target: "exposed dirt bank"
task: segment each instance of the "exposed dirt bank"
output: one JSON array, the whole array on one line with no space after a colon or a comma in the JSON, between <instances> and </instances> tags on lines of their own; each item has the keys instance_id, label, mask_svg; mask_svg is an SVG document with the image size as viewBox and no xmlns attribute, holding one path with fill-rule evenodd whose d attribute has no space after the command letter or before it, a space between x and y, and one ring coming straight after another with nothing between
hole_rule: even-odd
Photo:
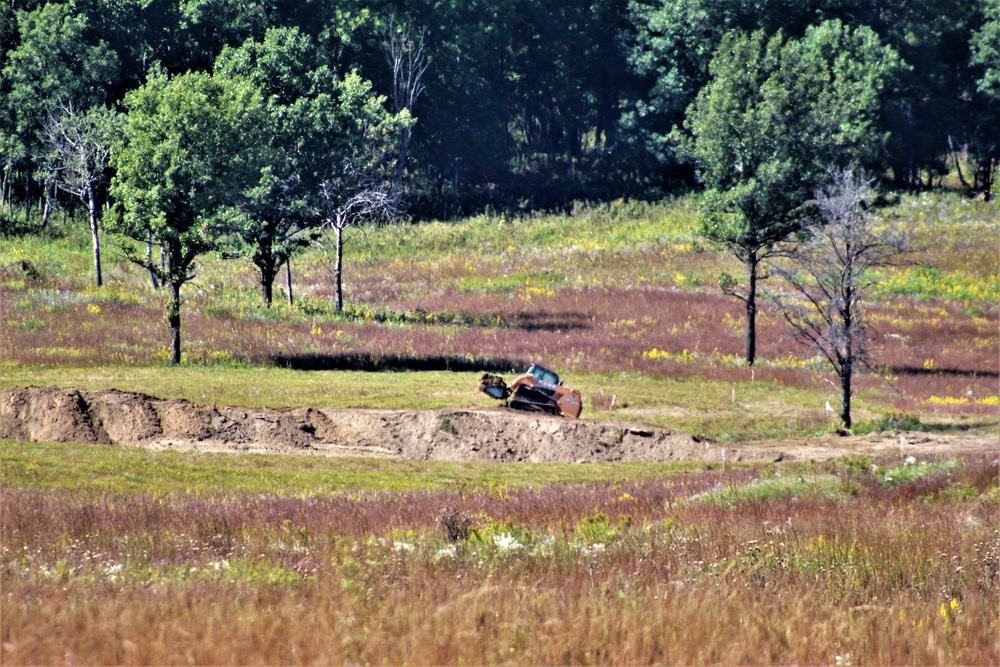
<instances>
[{"instance_id":1,"label":"exposed dirt bank","mask_svg":"<svg viewBox=\"0 0 1000 667\"><path fill-rule=\"evenodd\" d=\"M642 424L585 420L569 420L502 409L389 410L385 409L257 409L200 405L181 400L163 400L141 394L113 390L95 391L46 387L0 388L0 439L140 446L155 449L285 453L473 461L591 462L696 460L765 461L833 458L848 454L920 456L988 452L1000 453L1000 444L995 436L912 433L875 434L864 437L827 436L816 440L803 438L746 443L712 443L684 434Z\"/></svg>"}]
</instances>

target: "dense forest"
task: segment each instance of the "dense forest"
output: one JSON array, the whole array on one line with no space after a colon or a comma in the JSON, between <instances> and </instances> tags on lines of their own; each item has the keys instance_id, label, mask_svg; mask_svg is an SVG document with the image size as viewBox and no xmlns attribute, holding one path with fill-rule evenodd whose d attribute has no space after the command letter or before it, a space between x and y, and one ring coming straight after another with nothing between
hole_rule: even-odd
<instances>
[{"instance_id":1,"label":"dense forest","mask_svg":"<svg viewBox=\"0 0 1000 667\"><path fill-rule=\"evenodd\" d=\"M994 0L744 0L270 0L3 0L0 9L0 165L4 217L17 207L79 206L80 196L59 184L59 166L51 159L67 117L77 118L76 127L102 124L88 110L131 111L127 95L152 81L191 73L253 79L270 107L315 101L350 79L397 120L382 158L414 217L450 217L488 208L506 212L560 208L574 200L648 196L694 185L707 158L689 145L699 131L690 123L700 93L716 78L735 35L776 37L828 60L820 75L835 80L852 76L871 85L865 90L836 90L819 101L839 103L837 129L865 132L836 145L867 164L902 188L926 188L951 171L970 192L988 196L1000 154L1000 2ZM112 168L95 180L97 205L105 200ZM801 76L779 71L777 86L791 88ZM285 163L273 175L286 178L298 167ZM123 130L105 127L110 142ZM801 114L794 104L779 114Z\"/></svg>"}]
</instances>

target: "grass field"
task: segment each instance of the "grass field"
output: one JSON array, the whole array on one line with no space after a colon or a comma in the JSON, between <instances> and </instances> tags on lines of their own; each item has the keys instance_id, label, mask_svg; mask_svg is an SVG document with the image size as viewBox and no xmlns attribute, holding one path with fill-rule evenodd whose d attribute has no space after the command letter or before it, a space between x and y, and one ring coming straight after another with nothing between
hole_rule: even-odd
<instances>
[{"instance_id":1,"label":"grass field","mask_svg":"<svg viewBox=\"0 0 1000 667\"><path fill-rule=\"evenodd\" d=\"M141 270L121 260L111 239L106 240L105 287L91 286L89 243L83 226L57 225L48 236L7 238L0 247L3 324L0 334L0 383L114 387L194 400L242 404L423 407L480 404L470 387L481 369L512 371L535 359L556 369L584 392L588 416L642 420L723 440L818 434L833 427L824 406L838 402L836 379L815 352L799 345L777 315L765 311L760 318L758 365L751 370L742 363L743 325L740 303L719 294L714 277L722 271L740 273L732 258L700 245L692 199L654 205L623 201L556 216L507 222L486 216L460 222L355 230L347 243L346 313L332 312L332 279L321 252L309 253L294 263L296 304L262 308L254 274L247 264L205 256L195 281L182 290L183 367L165 370L168 338L163 316L164 292L153 290ZM867 314L877 334L874 364L887 379L865 371L856 379L855 421L870 425L890 414L907 413L923 423L1000 431L996 416L1000 405L1000 254L997 247L1000 219L997 206L941 194L906 197L891 214L915 229L919 249L911 265L881 274ZM414 372L372 373L386 368Z\"/></svg>"},{"instance_id":2,"label":"grass field","mask_svg":"<svg viewBox=\"0 0 1000 667\"><path fill-rule=\"evenodd\" d=\"M0 441L0 664L621 664L625 663L1000 664L1000 474L993 458L871 460L858 455L824 463L736 464L483 464L167 452L116 447ZM197 280L182 290L184 364L168 367L162 292L151 289L141 271L125 263L106 238L105 287L92 287L87 232L58 220L47 235L0 238L0 386L36 385L119 389L218 405L429 408L491 404L472 388L479 371L523 368L532 358L552 366L585 395L585 418L636 420L725 441L820 435L835 427L824 404L837 402L835 379L810 350L799 347L774 313L761 316L758 367L743 366L740 305L718 294L715 275L740 268L699 241L691 199L652 205L624 202L513 222L490 218L353 232L348 241L347 312L331 311L332 283L321 253L311 252L294 263L296 304L261 307L253 273L240 263L205 256ZM1000 213L998 207L945 194L905 197L893 214L915 229L921 247L913 265L882 273L867 305L880 344L874 362L892 382L864 372L856 383L855 433L897 428L1000 434Z\"/></svg>"},{"instance_id":3,"label":"grass field","mask_svg":"<svg viewBox=\"0 0 1000 667\"><path fill-rule=\"evenodd\" d=\"M829 463L755 467L632 465L559 466L338 461L264 456L181 455L102 446L7 445L2 445L2 655L4 664L264 664L365 663L475 664L628 663L996 664L998 660L998 467L993 460L877 462L858 457Z\"/></svg>"}]
</instances>

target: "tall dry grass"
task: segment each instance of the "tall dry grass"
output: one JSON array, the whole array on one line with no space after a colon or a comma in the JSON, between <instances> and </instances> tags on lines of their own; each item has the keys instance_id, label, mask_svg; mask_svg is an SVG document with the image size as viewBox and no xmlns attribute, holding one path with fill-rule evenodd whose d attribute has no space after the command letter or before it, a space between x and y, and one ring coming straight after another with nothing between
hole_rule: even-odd
<instances>
[{"instance_id":1,"label":"tall dry grass","mask_svg":"<svg viewBox=\"0 0 1000 667\"><path fill-rule=\"evenodd\" d=\"M892 485L884 477L907 474L907 467L870 469L864 460L794 468L717 470L634 483L579 485L472 493L355 494L339 497L218 496L209 498L133 496L2 490L2 659L5 664L257 664L372 663L469 664L633 663L998 664L1000 651L996 461L976 460ZM451 542L436 521L445 511L471 516L476 530L469 539ZM790 492L769 498L754 493L755 483L784 479Z\"/></svg>"}]
</instances>

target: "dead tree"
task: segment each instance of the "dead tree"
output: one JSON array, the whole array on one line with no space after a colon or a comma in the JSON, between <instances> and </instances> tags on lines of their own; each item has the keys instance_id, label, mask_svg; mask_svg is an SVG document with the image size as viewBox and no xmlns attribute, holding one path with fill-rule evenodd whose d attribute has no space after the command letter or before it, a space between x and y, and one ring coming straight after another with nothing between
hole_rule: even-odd
<instances>
[{"instance_id":1,"label":"dead tree","mask_svg":"<svg viewBox=\"0 0 1000 667\"><path fill-rule=\"evenodd\" d=\"M335 281L335 308L339 313L343 308L343 256L344 230L349 227L364 224L388 224L398 219L400 210L399 192L389 184L379 180L375 177L349 177L323 181L319 191L319 198L323 205L323 217L326 227L334 238L332 269ZM324 250L329 257L328 248L324 246Z\"/></svg>"},{"instance_id":2,"label":"dead tree","mask_svg":"<svg viewBox=\"0 0 1000 667\"><path fill-rule=\"evenodd\" d=\"M393 72L393 87L392 91L393 113L397 115L406 110L408 117L412 118L413 110L424 89L423 79L429 64L424 50L426 30L421 28L416 35L410 22L399 24L396 17L392 16L386 29L384 48L386 60ZM401 188L405 165L412 136L412 123L401 123L398 130L395 163L393 167L391 179L392 187L398 192Z\"/></svg>"},{"instance_id":3,"label":"dead tree","mask_svg":"<svg viewBox=\"0 0 1000 667\"><path fill-rule=\"evenodd\" d=\"M57 111L49 116L43 128L43 138L48 148L43 169L43 179L57 188L77 197L87 206L93 242L93 253L96 284L102 286L101 256L100 241L98 231L98 197L102 183L105 178L117 116L115 112L104 107L94 107L82 113L71 104L57 107Z\"/></svg>"},{"instance_id":4,"label":"dead tree","mask_svg":"<svg viewBox=\"0 0 1000 667\"><path fill-rule=\"evenodd\" d=\"M870 332L864 317L865 295L873 284L872 269L902 264L911 247L907 231L875 216L873 210L877 195L872 186L874 180L857 167L851 166L841 170L830 170L829 184L816 193L816 214L804 224L808 239L790 252L788 261L774 266L774 273L784 278L791 291L773 296L784 318L792 327L798 339L816 348L832 366L840 379L841 389L840 417L846 429L851 427L852 377L858 365L869 366Z\"/></svg>"}]
</instances>

